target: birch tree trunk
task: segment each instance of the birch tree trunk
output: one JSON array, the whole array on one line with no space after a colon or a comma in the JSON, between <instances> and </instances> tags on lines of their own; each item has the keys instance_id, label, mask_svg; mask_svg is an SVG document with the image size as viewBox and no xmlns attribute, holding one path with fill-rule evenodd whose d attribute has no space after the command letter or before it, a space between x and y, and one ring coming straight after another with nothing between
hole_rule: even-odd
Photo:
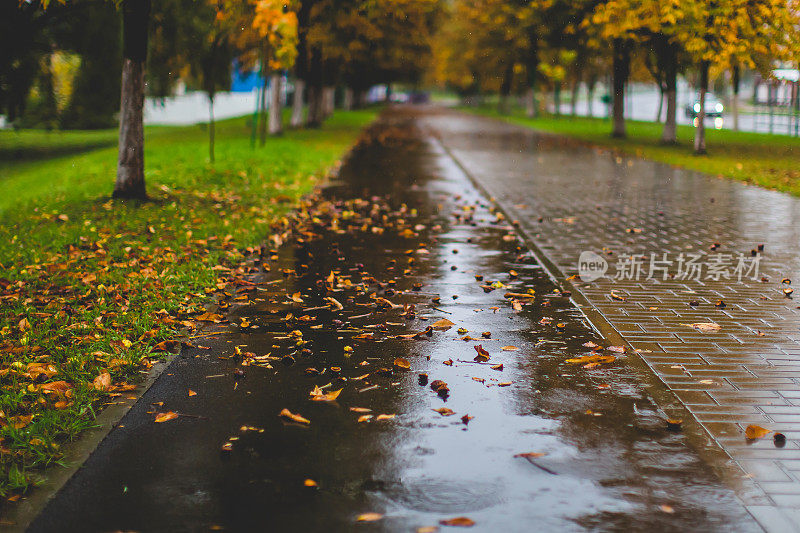
<instances>
[{"instance_id":1,"label":"birch tree trunk","mask_svg":"<svg viewBox=\"0 0 800 533\"><path fill-rule=\"evenodd\" d=\"M305 81L301 79L297 79L293 82L295 87L292 105L292 111L290 125L293 128L297 128L302 127L304 120L303 111L304 105Z\"/></svg>"},{"instance_id":2,"label":"birch tree trunk","mask_svg":"<svg viewBox=\"0 0 800 533\"><path fill-rule=\"evenodd\" d=\"M282 75L278 73L273 73L270 77L270 94L268 131L270 135L278 135L282 133L282 104L281 100L282 86Z\"/></svg>"},{"instance_id":3,"label":"birch tree trunk","mask_svg":"<svg viewBox=\"0 0 800 533\"><path fill-rule=\"evenodd\" d=\"M113 194L114 198L129 198L146 199L146 193L144 175L144 139L143 124L144 86L144 72L147 53L148 23L150 14L151 0L124 0L122 7L123 13L123 39L124 55L122 73L119 139L119 151L116 180Z\"/></svg>"}]
</instances>

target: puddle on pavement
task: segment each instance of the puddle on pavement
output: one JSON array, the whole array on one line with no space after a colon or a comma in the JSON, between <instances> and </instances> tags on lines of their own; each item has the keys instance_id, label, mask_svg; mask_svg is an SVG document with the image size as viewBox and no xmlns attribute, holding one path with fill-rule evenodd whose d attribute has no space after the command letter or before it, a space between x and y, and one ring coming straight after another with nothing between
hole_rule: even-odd
<instances>
[{"instance_id":1,"label":"puddle on pavement","mask_svg":"<svg viewBox=\"0 0 800 533\"><path fill-rule=\"evenodd\" d=\"M351 531L411 531L462 515L476 521L472 531L585 530L748 531L756 528L733 494L687 444L685 435L667 431L663 418L622 356L615 363L588 370L563 360L589 353L583 343L601 341L518 241L508 239L507 221L498 221L483 199L433 143L414 129L414 117L390 109L373 135L352 154L327 196L336 199L385 197L395 210L407 205L407 217L424 226L414 238L391 233L327 233L327 239L282 247L270 273L252 279L272 282L251 293L250 303L232 302L231 322L250 321L250 328L197 342L212 349L185 351L115 430L34 525L33 530L124 530ZM346 307L341 313L328 310L317 281L336 269L355 283L371 275L384 284L369 289L397 304L416 304L416 318L402 317L403 309L376 311L373 299L349 289L331 294ZM249 365L238 382L233 375L235 345L245 352L278 356L294 353L294 365L273 361L274 370ZM209 417L154 424L148 403L163 401L165 409ZM336 403L308 401L311 388L328 384L343 390ZM416 339L388 338L417 331L444 317L456 326ZM503 294L535 290L534 303L515 311ZM411 370L351 379L387 367L398 357L410 361ZM397 414L394 419L359 423L351 407L370 408L372 415ZM284 407L311 420L310 426L284 423L277 415ZM490 365L503 364L502 372L473 361L478 343L491 354ZM451 392L445 400L428 386L434 380L445 380ZM294 349L293 330L300 330L312 356ZM385 515L379 522L357 523L355 517L368 511ZM480 286L493 280L509 286L486 292ZM304 303L289 305L284 295L298 292ZM457 328L465 328L477 341L461 341ZM237 436L228 454L219 449L231 436ZM365 331L373 331L377 340L353 339ZM300 276L281 277L283 268L296 269ZM451 408L456 414L444 417L433 409ZM376 209L374 219L396 215ZM420 372L428 373L428 385L420 385ZM240 433L242 425L265 429ZM305 479L313 479L319 487L305 487ZM513 457L530 451L542 456ZM308 374L309 366L323 373Z\"/></svg>"}]
</instances>

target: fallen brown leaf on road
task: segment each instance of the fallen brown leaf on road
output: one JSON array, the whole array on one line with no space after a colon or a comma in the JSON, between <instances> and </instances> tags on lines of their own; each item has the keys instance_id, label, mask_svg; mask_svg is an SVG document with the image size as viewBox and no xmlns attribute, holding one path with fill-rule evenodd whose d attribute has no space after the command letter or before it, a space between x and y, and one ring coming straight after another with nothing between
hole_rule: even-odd
<instances>
[{"instance_id":1,"label":"fallen brown leaf on road","mask_svg":"<svg viewBox=\"0 0 800 533\"><path fill-rule=\"evenodd\" d=\"M609 355L608 356L600 355L588 355L577 358L566 359L566 363L577 364L590 364L594 363L603 364L608 364L614 362L617 357Z\"/></svg>"},{"instance_id":2,"label":"fallen brown leaf on road","mask_svg":"<svg viewBox=\"0 0 800 533\"><path fill-rule=\"evenodd\" d=\"M475 361L480 362L487 362L490 358L490 354L480 345L475 345L474 348L478 354L474 359Z\"/></svg>"},{"instance_id":3,"label":"fallen brown leaf on road","mask_svg":"<svg viewBox=\"0 0 800 533\"><path fill-rule=\"evenodd\" d=\"M523 453L519 453L514 455L515 458L537 458L542 457L546 455L545 453L535 452L525 452Z\"/></svg>"},{"instance_id":4,"label":"fallen brown leaf on road","mask_svg":"<svg viewBox=\"0 0 800 533\"><path fill-rule=\"evenodd\" d=\"M474 521L467 517L462 516L450 519L442 520L438 521L442 525L448 526L463 527L471 527L475 525Z\"/></svg>"},{"instance_id":5,"label":"fallen brown leaf on road","mask_svg":"<svg viewBox=\"0 0 800 533\"><path fill-rule=\"evenodd\" d=\"M310 399L313 401L320 401L331 402L336 400L340 394L343 389L341 389L327 393L317 386L313 390L309 392Z\"/></svg>"},{"instance_id":6,"label":"fallen brown leaf on road","mask_svg":"<svg viewBox=\"0 0 800 533\"><path fill-rule=\"evenodd\" d=\"M221 322L225 318L221 315L207 312L195 317L195 320L199 321L212 322L217 323Z\"/></svg>"},{"instance_id":7,"label":"fallen brown leaf on road","mask_svg":"<svg viewBox=\"0 0 800 533\"><path fill-rule=\"evenodd\" d=\"M393 363L397 367L405 370L409 370L410 368L410 363L407 359L401 358L396 358Z\"/></svg>"},{"instance_id":8,"label":"fallen brown leaf on road","mask_svg":"<svg viewBox=\"0 0 800 533\"><path fill-rule=\"evenodd\" d=\"M304 482L304 486L309 487L317 487L318 485L319 484L315 481L311 479L305 479Z\"/></svg>"},{"instance_id":9,"label":"fallen brown leaf on road","mask_svg":"<svg viewBox=\"0 0 800 533\"><path fill-rule=\"evenodd\" d=\"M455 411L445 407L441 407L443 408L434 409L432 410L443 416L450 416L455 414Z\"/></svg>"},{"instance_id":10,"label":"fallen brown leaf on road","mask_svg":"<svg viewBox=\"0 0 800 533\"><path fill-rule=\"evenodd\" d=\"M682 325L690 327L697 330L701 332L713 332L721 330L721 325L711 322L706 322L704 323L680 324Z\"/></svg>"},{"instance_id":11,"label":"fallen brown leaf on road","mask_svg":"<svg viewBox=\"0 0 800 533\"><path fill-rule=\"evenodd\" d=\"M279 414L280 417L299 423L309 425L311 422L307 419L298 414L293 413L287 409L284 408Z\"/></svg>"},{"instance_id":12,"label":"fallen brown leaf on road","mask_svg":"<svg viewBox=\"0 0 800 533\"><path fill-rule=\"evenodd\" d=\"M393 419L396 417L396 414L379 414L376 418L377 421Z\"/></svg>"},{"instance_id":13,"label":"fallen brown leaf on road","mask_svg":"<svg viewBox=\"0 0 800 533\"><path fill-rule=\"evenodd\" d=\"M505 346L501 347L501 350L506 351L518 351L519 349L518 347L511 345L507 346Z\"/></svg>"},{"instance_id":14,"label":"fallen brown leaf on road","mask_svg":"<svg viewBox=\"0 0 800 533\"><path fill-rule=\"evenodd\" d=\"M447 330L456 324L451 321L447 319L441 319L431 324L431 327L438 330Z\"/></svg>"}]
</instances>

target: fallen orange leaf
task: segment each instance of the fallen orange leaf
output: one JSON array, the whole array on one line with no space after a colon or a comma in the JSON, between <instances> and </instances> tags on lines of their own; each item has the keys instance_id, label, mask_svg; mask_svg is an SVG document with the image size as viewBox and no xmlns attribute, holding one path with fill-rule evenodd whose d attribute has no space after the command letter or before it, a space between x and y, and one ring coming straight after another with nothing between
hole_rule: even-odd
<instances>
[{"instance_id":1,"label":"fallen orange leaf","mask_svg":"<svg viewBox=\"0 0 800 533\"><path fill-rule=\"evenodd\" d=\"M158 413L155 418L155 423L163 423L168 421L173 420L179 417L179 414L171 411L163 413Z\"/></svg>"},{"instance_id":2,"label":"fallen orange leaf","mask_svg":"<svg viewBox=\"0 0 800 533\"><path fill-rule=\"evenodd\" d=\"M761 438L768 434L772 432L772 431L756 425L750 424L746 428L745 434L747 439L753 440Z\"/></svg>"},{"instance_id":3,"label":"fallen orange leaf","mask_svg":"<svg viewBox=\"0 0 800 533\"><path fill-rule=\"evenodd\" d=\"M287 409L284 408L279 414L280 417L285 418L298 423L305 424L311 424L310 420L307 419L298 414L293 413Z\"/></svg>"}]
</instances>

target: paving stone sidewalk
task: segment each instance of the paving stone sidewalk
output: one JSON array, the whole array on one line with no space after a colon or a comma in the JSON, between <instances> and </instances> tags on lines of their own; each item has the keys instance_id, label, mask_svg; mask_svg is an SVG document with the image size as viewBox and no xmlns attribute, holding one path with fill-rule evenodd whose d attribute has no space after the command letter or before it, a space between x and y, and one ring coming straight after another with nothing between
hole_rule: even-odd
<instances>
[{"instance_id":1,"label":"paving stone sidewalk","mask_svg":"<svg viewBox=\"0 0 800 533\"><path fill-rule=\"evenodd\" d=\"M768 530L800 530L800 300L784 296L784 278L800 283L800 198L584 146L565 139L494 120L443 109L427 113L425 124L461 167L494 198L565 277L577 274L580 253L591 250L609 261L607 276L591 283L574 280L575 286L686 406L714 440L760 489L741 495L751 511ZM769 437L748 443L743 432L749 423L783 433L788 438L782 449ZM712 322L721 326L718 331L702 332L685 325ZM692 253L703 270L684 277ZM754 258L750 252L763 244L763 253ZM725 307L714 306L721 299Z\"/></svg>"}]
</instances>

